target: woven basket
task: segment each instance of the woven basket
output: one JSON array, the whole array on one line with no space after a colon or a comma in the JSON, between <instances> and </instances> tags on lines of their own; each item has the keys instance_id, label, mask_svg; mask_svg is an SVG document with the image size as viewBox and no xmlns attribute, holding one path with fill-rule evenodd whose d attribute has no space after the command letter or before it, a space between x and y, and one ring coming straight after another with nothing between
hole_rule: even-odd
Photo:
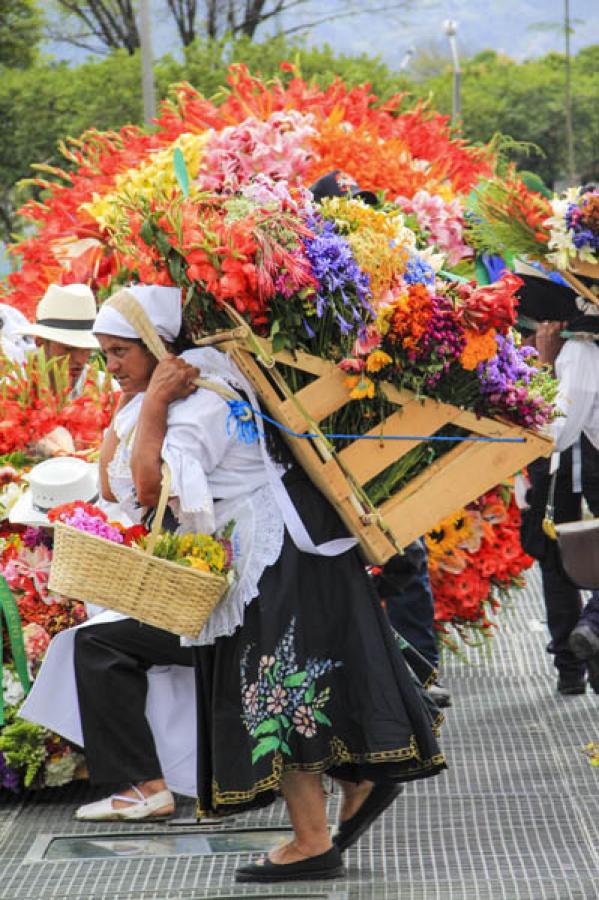
<instances>
[{"instance_id":1,"label":"woven basket","mask_svg":"<svg viewBox=\"0 0 599 900\"><path fill-rule=\"evenodd\" d=\"M164 466L160 500L145 550L120 545L61 523L56 523L52 563L48 588L67 597L100 605L128 615L139 621L179 635L196 638L215 607L228 589L227 577L196 570L151 555L160 531L170 488L170 475Z\"/></svg>"}]
</instances>

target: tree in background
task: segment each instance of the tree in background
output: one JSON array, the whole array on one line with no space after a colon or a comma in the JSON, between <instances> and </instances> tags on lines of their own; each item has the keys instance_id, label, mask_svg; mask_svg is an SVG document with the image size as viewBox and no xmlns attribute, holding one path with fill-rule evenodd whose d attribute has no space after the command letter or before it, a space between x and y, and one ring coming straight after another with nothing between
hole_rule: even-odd
<instances>
[{"instance_id":1,"label":"tree in background","mask_svg":"<svg viewBox=\"0 0 599 900\"><path fill-rule=\"evenodd\" d=\"M559 53L551 53L544 57L517 63L508 57L489 50L478 54L463 63L461 94L463 134L470 142L487 141L497 132L512 136L518 140L535 144L541 151L530 158L516 158L516 162L538 174L551 186L568 171L568 156L564 117L564 56ZM599 173L599 44L582 49L572 60L572 124L575 137L577 166L581 181L598 179ZM420 96L429 97L434 107L447 114L451 112L451 78L448 72L413 86Z\"/></svg>"},{"instance_id":2,"label":"tree in background","mask_svg":"<svg viewBox=\"0 0 599 900\"><path fill-rule=\"evenodd\" d=\"M227 35L234 39L242 37L255 38L260 27L272 25L271 31L282 34L302 33L320 23L382 12L389 14L404 11L415 5L413 0L363 0L356 2L345 0L328 0L326 11L314 0L164 0L153 5L157 16L173 19L182 46L189 47L197 37L219 40ZM49 33L53 40L72 44L94 52L124 49L131 54L141 45L136 22L137 3L133 0L54 0L54 5L61 15L61 26L50 25ZM428 4L436 4L435 0L427 0Z\"/></svg>"},{"instance_id":3,"label":"tree in background","mask_svg":"<svg viewBox=\"0 0 599 900\"><path fill-rule=\"evenodd\" d=\"M86 3L75 0L53 0L61 15L61 26L57 29L54 25L50 25L49 34L57 42L63 41L96 53L100 47L106 50L124 49L131 55L140 47L140 42L136 19L136 9L133 0L92 0Z\"/></svg>"},{"instance_id":4,"label":"tree in background","mask_svg":"<svg viewBox=\"0 0 599 900\"><path fill-rule=\"evenodd\" d=\"M3 0L0 4L0 66L20 69L29 67L37 59L38 47L41 40L44 21L38 4L31 0Z\"/></svg>"}]
</instances>

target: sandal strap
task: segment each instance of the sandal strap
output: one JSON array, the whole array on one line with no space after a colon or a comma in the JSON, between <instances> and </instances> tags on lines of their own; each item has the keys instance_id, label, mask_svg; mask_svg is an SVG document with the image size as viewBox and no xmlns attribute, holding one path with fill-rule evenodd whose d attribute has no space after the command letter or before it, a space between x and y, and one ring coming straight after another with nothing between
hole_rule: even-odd
<instances>
[{"instance_id":1,"label":"sandal strap","mask_svg":"<svg viewBox=\"0 0 599 900\"><path fill-rule=\"evenodd\" d=\"M144 803L147 799L144 795L133 786L132 785L133 789L141 796L139 798L135 798L122 795L115 794L111 795L110 800L117 800L129 803L134 805L138 805Z\"/></svg>"}]
</instances>

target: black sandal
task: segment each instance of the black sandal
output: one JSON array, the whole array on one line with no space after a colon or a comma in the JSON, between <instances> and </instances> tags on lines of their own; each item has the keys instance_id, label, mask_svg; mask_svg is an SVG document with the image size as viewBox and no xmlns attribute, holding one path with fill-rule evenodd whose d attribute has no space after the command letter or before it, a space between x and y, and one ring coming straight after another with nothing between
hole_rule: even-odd
<instances>
[{"instance_id":1,"label":"black sandal","mask_svg":"<svg viewBox=\"0 0 599 900\"><path fill-rule=\"evenodd\" d=\"M266 857L263 861L243 866L236 870L235 877L236 882L267 882L333 879L344 875L345 871L339 849L334 845L329 850L322 854L293 863L285 864L277 864L272 862Z\"/></svg>"},{"instance_id":2,"label":"black sandal","mask_svg":"<svg viewBox=\"0 0 599 900\"><path fill-rule=\"evenodd\" d=\"M404 785L392 783L382 783L374 785L371 791L356 813L349 820L339 823L337 831L333 838L333 842L340 852L344 852L356 842L382 813L389 807L404 789Z\"/></svg>"}]
</instances>

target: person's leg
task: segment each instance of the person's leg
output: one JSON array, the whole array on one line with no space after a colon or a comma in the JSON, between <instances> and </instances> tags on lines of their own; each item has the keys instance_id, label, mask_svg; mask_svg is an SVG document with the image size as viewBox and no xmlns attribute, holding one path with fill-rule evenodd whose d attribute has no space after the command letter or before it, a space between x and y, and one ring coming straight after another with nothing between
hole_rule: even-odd
<instances>
[{"instance_id":1,"label":"person's leg","mask_svg":"<svg viewBox=\"0 0 599 900\"><path fill-rule=\"evenodd\" d=\"M525 550L537 558L541 571L548 629L551 637L547 650L554 655L554 664L559 673L561 686L579 684L584 677L585 668L568 647L569 637L578 620L582 607L580 592L563 575L559 567L555 544L543 533L542 524L550 485L549 460L539 459L529 466L529 476L531 483L528 499L530 507L523 515L522 542ZM562 454L556 484L554 503L556 523L580 519L581 495L572 492L572 454L569 449Z\"/></svg>"},{"instance_id":2,"label":"person's leg","mask_svg":"<svg viewBox=\"0 0 599 900\"><path fill-rule=\"evenodd\" d=\"M434 666L438 666L439 656L434 630L434 601L428 573L428 564L425 546L421 540L416 540L406 547L403 555L396 555L389 560L377 580L377 588L379 595L384 602L391 625Z\"/></svg>"},{"instance_id":3,"label":"person's leg","mask_svg":"<svg viewBox=\"0 0 599 900\"><path fill-rule=\"evenodd\" d=\"M558 569L544 562L541 566L541 571L547 618L547 623L551 638L548 649L554 656L554 664L558 671L562 680L566 682L578 682L584 677L585 668L573 653L568 644L571 633L578 623L582 607L580 591L566 581Z\"/></svg>"},{"instance_id":4,"label":"person's leg","mask_svg":"<svg viewBox=\"0 0 599 900\"><path fill-rule=\"evenodd\" d=\"M145 715L147 688L147 670L154 665L192 665L192 650L181 647L178 637L128 619L116 622L89 626L78 630L75 641L75 668L86 759L92 783L108 783L129 782L133 787L122 792L121 799L111 801L114 809L125 809L129 802L139 801L141 795L149 797L167 790L157 755L153 736ZM154 812L160 815L173 811L172 801Z\"/></svg>"},{"instance_id":5,"label":"person's leg","mask_svg":"<svg viewBox=\"0 0 599 900\"><path fill-rule=\"evenodd\" d=\"M269 859L276 864L289 864L325 853L333 847L327 820L325 797L322 785L322 776L299 771L285 773L281 780L281 789L287 808L293 829L294 835L290 842L270 852Z\"/></svg>"}]
</instances>

